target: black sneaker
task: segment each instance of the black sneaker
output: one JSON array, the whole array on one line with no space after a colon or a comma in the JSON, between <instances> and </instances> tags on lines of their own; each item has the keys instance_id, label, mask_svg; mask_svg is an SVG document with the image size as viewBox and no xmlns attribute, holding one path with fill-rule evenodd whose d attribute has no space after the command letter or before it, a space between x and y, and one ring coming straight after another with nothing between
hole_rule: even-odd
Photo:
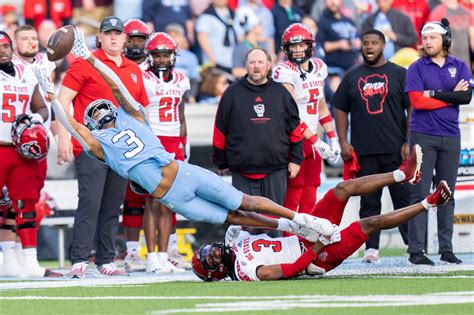
<instances>
[{"instance_id":1,"label":"black sneaker","mask_svg":"<svg viewBox=\"0 0 474 315\"><path fill-rule=\"evenodd\" d=\"M421 252L417 253L411 254L410 255L408 259L409 263L415 265L429 265L433 266L435 263L426 256Z\"/></svg>"},{"instance_id":2,"label":"black sneaker","mask_svg":"<svg viewBox=\"0 0 474 315\"><path fill-rule=\"evenodd\" d=\"M441 259L440 257L441 262L446 263L456 264L460 264L463 262L455 256L453 252L444 252L443 254L442 252Z\"/></svg>"}]
</instances>

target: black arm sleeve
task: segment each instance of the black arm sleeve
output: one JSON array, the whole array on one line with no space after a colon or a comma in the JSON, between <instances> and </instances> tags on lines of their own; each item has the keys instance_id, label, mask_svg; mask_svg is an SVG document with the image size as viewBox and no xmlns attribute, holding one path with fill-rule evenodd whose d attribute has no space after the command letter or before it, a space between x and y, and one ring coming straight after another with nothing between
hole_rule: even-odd
<instances>
[{"instance_id":1,"label":"black arm sleeve","mask_svg":"<svg viewBox=\"0 0 474 315\"><path fill-rule=\"evenodd\" d=\"M465 104L469 104L471 100L472 96L472 88L470 88L466 91L434 91L434 95L433 98L449 103L459 105Z\"/></svg>"},{"instance_id":2,"label":"black arm sleeve","mask_svg":"<svg viewBox=\"0 0 474 315\"><path fill-rule=\"evenodd\" d=\"M230 105L229 103L230 99L225 95L231 93L224 93L219 103L218 108L216 114L214 130L213 137L213 153L211 158L213 163L217 166L218 169L225 169L229 167L227 161L226 156L225 145L226 139L227 111Z\"/></svg>"},{"instance_id":3,"label":"black arm sleeve","mask_svg":"<svg viewBox=\"0 0 474 315\"><path fill-rule=\"evenodd\" d=\"M297 105L292 96L288 92L288 97L287 97L290 115L290 131L296 129L300 124L300 119ZM303 140L296 142L290 142L290 147L289 147L291 155L290 156L290 162L300 165L303 160Z\"/></svg>"}]
</instances>

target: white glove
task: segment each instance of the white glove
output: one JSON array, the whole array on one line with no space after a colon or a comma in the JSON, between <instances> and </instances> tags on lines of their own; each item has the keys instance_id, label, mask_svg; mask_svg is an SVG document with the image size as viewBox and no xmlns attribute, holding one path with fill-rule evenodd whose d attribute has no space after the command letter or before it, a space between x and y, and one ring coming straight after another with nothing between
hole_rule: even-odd
<instances>
[{"instance_id":1,"label":"white glove","mask_svg":"<svg viewBox=\"0 0 474 315\"><path fill-rule=\"evenodd\" d=\"M332 150L336 155L336 157L333 161L335 164L339 158L341 154L341 149L338 138L336 137L334 137L329 139L329 143Z\"/></svg>"},{"instance_id":2,"label":"white glove","mask_svg":"<svg viewBox=\"0 0 474 315\"><path fill-rule=\"evenodd\" d=\"M31 66L34 74L37 79L38 83L40 87L45 93L47 95L48 93L53 94L54 94L54 86L52 81L51 80L50 76L47 75L46 70L45 68L38 65L39 64L35 64Z\"/></svg>"},{"instance_id":3,"label":"white glove","mask_svg":"<svg viewBox=\"0 0 474 315\"><path fill-rule=\"evenodd\" d=\"M75 27L74 28L75 37L74 42L71 52L74 56L81 57L81 58L86 59L91 55L91 53L88 48L85 41L84 36L81 31L80 31Z\"/></svg>"},{"instance_id":4,"label":"white glove","mask_svg":"<svg viewBox=\"0 0 474 315\"><path fill-rule=\"evenodd\" d=\"M235 241L238 237L242 229L242 226L238 225L230 225L227 230L225 236L225 244L229 246L233 245Z\"/></svg>"},{"instance_id":5,"label":"white glove","mask_svg":"<svg viewBox=\"0 0 474 315\"><path fill-rule=\"evenodd\" d=\"M31 121L37 121L43 124L44 123L44 119L43 118L40 114L36 113L32 113L31 115L30 113Z\"/></svg>"},{"instance_id":6,"label":"white glove","mask_svg":"<svg viewBox=\"0 0 474 315\"><path fill-rule=\"evenodd\" d=\"M324 159L328 159L332 160L336 159L337 156L336 155L328 144L318 139L313 145L313 147L320 156Z\"/></svg>"},{"instance_id":7,"label":"white glove","mask_svg":"<svg viewBox=\"0 0 474 315\"><path fill-rule=\"evenodd\" d=\"M326 246L331 244L339 242L341 239L341 235L340 230L338 225L333 224L334 231L332 235L330 236L328 236L320 235L319 240L322 244Z\"/></svg>"}]
</instances>

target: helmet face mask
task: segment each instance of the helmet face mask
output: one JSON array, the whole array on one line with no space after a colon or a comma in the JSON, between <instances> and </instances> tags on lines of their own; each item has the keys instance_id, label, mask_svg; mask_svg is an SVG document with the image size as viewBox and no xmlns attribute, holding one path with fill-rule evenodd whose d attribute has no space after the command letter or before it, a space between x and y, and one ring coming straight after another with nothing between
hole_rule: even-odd
<instances>
[{"instance_id":1,"label":"helmet face mask","mask_svg":"<svg viewBox=\"0 0 474 315\"><path fill-rule=\"evenodd\" d=\"M195 274L201 279L205 281L218 281L223 279L229 276L229 271L225 265L224 266L224 261L228 259L226 256L229 249L222 243L213 243L211 244L204 244L197 250L193 256L192 261L192 269ZM214 263L214 259L212 257L212 253L215 251L220 251L221 261L220 263ZM212 262L212 265L209 264L209 261Z\"/></svg>"},{"instance_id":2,"label":"helmet face mask","mask_svg":"<svg viewBox=\"0 0 474 315\"><path fill-rule=\"evenodd\" d=\"M85 111L84 116L84 124L91 130L98 130L102 129L107 124L115 120L117 116L117 112L114 105L108 100L103 99L99 99L89 104Z\"/></svg>"},{"instance_id":3,"label":"helmet face mask","mask_svg":"<svg viewBox=\"0 0 474 315\"><path fill-rule=\"evenodd\" d=\"M315 46L315 41L314 36L311 31L306 25L299 23L294 23L287 28L284 32L282 38L282 49L285 53L290 61L298 64L302 64L312 57ZM306 43L308 47L304 51L303 56L299 57L295 57L293 52L290 50L290 46L299 43Z\"/></svg>"},{"instance_id":4,"label":"helmet face mask","mask_svg":"<svg viewBox=\"0 0 474 315\"><path fill-rule=\"evenodd\" d=\"M40 122L33 120L30 115L22 114L15 117L15 119L12 125L11 134L12 141L16 151L22 156L28 159L37 160L41 160L45 158L49 150L49 139L46 128Z\"/></svg>"},{"instance_id":5,"label":"helmet face mask","mask_svg":"<svg viewBox=\"0 0 474 315\"><path fill-rule=\"evenodd\" d=\"M150 62L151 66L151 70L157 74L162 73L169 71L173 69L176 61L178 46L172 37L166 33L162 32L158 32L152 36L147 44L146 49L151 54ZM157 64L154 59L157 55L164 53L169 54L169 60L166 65L161 64Z\"/></svg>"}]
</instances>

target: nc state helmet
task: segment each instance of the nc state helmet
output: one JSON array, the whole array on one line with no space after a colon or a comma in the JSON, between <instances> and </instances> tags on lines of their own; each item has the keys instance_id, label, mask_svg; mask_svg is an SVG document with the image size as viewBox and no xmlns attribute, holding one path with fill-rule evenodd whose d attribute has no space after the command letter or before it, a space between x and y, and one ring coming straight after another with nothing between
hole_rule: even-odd
<instances>
[{"instance_id":1,"label":"nc state helmet","mask_svg":"<svg viewBox=\"0 0 474 315\"><path fill-rule=\"evenodd\" d=\"M171 70L174 66L176 58L178 46L174 39L168 34L163 32L158 32L153 35L150 39L146 47L147 51L151 54L161 53L162 52L170 54L170 60L169 64L165 66L155 65L152 57L150 61L151 62L152 68L158 71L164 71Z\"/></svg>"},{"instance_id":2,"label":"nc state helmet","mask_svg":"<svg viewBox=\"0 0 474 315\"><path fill-rule=\"evenodd\" d=\"M124 33L128 36L142 36L148 38L150 34L148 30L147 25L142 21L138 19L129 19L124 25Z\"/></svg>"},{"instance_id":3,"label":"nc state helmet","mask_svg":"<svg viewBox=\"0 0 474 315\"><path fill-rule=\"evenodd\" d=\"M41 160L46 157L49 149L49 138L47 134L47 131L43 125L38 121L32 120L32 116L25 114L21 114L16 116L12 126L11 133L12 141L16 151L22 156L28 159Z\"/></svg>"},{"instance_id":4,"label":"nc state helmet","mask_svg":"<svg viewBox=\"0 0 474 315\"><path fill-rule=\"evenodd\" d=\"M296 63L302 63L312 57L315 45L315 40L314 35L309 28L309 27L301 23L294 23L287 28L284 32L282 37L282 41L281 48L286 54L289 60ZM302 43L303 42L309 45L305 52L304 57L300 58L294 58L292 52L290 52L289 47L292 44Z\"/></svg>"},{"instance_id":5,"label":"nc state helmet","mask_svg":"<svg viewBox=\"0 0 474 315\"><path fill-rule=\"evenodd\" d=\"M223 279L229 276L229 272L225 265L222 262L216 266L212 266L208 264L205 257L211 255L214 248L221 250L221 257L226 250L224 243L214 243L212 244L203 244L194 254L192 260L192 270L201 280L206 281L218 281Z\"/></svg>"}]
</instances>

